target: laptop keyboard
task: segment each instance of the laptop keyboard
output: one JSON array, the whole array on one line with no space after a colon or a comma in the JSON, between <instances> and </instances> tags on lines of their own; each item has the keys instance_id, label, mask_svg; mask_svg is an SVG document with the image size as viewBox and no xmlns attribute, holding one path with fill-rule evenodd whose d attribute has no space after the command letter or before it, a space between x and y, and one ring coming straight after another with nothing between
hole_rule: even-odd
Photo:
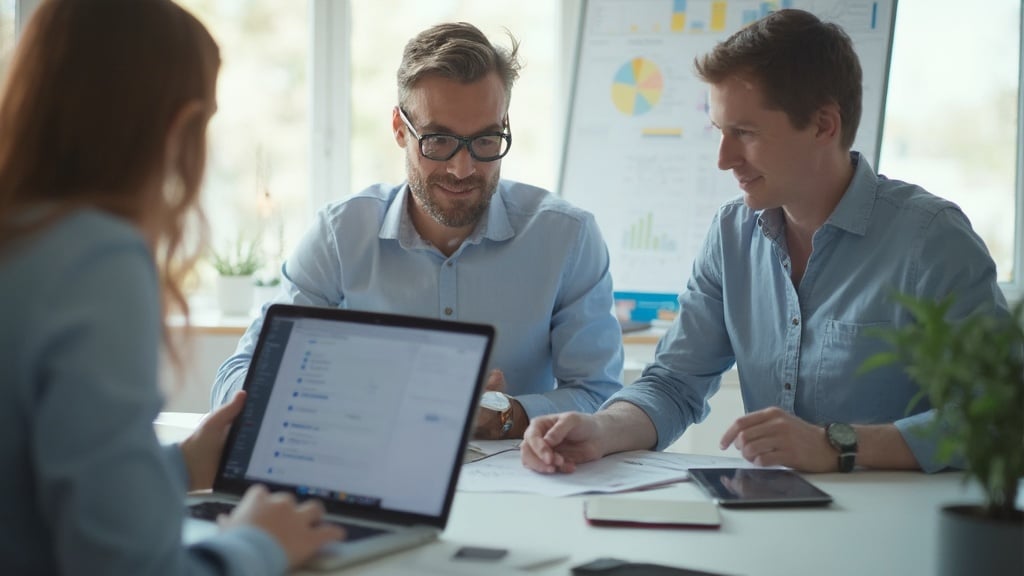
<instances>
[{"instance_id":1,"label":"laptop keyboard","mask_svg":"<svg viewBox=\"0 0 1024 576\"><path fill-rule=\"evenodd\" d=\"M220 514L229 514L236 505L224 502L209 501L195 504L188 507L188 513L191 517L205 520L216 521ZM346 541L354 541L388 532L387 530L369 527L362 525L329 520L324 521L342 527L346 532Z\"/></svg>"}]
</instances>

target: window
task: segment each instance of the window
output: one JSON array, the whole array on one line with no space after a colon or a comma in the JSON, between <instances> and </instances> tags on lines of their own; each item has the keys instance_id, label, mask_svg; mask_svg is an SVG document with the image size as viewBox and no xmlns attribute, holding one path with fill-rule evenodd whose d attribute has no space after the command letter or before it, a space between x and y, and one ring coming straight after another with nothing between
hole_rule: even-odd
<instances>
[{"instance_id":1,"label":"window","mask_svg":"<svg viewBox=\"0 0 1024 576\"><path fill-rule=\"evenodd\" d=\"M222 62L218 82L219 108L210 125L203 205L211 225L211 249L222 251L237 242L259 241L264 264L261 275L273 276L309 223L309 134L308 105L311 97L306 74L310 56L308 3L290 1L286 6L276 0L177 0L205 24L220 46ZM213 270L200 270L200 285L209 285Z\"/></svg>"},{"instance_id":2,"label":"window","mask_svg":"<svg viewBox=\"0 0 1024 576\"><path fill-rule=\"evenodd\" d=\"M999 278L1009 298L1020 298L1022 285L1022 238L1019 215L1024 201L1021 149L1021 0L1000 0L968 5L947 0L899 0L893 47L879 170L888 176L921 185L929 191L959 204L987 245L997 265Z\"/></svg>"},{"instance_id":3,"label":"window","mask_svg":"<svg viewBox=\"0 0 1024 576\"><path fill-rule=\"evenodd\" d=\"M16 0L0 0L0 78L4 78L12 53L15 40L16 28Z\"/></svg>"},{"instance_id":4,"label":"window","mask_svg":"<svg viewBox=\"0 0 1024 576\"><path fill-rule=\"evenodd\" d=\"M325 202L340 199L375 182L399 182L405 178L403 157L390 132L391 107L397 102L395 76L405 42L422 29L441 21L466 20L475 23L494 41L507 47L506 26L522 43L519 57L526 65L513 93L510 115L515 136L513 149L503 162L503 176L550 188L554 185L562 127L554 118L563 85L556 86L557 30L560 4L542 0L520 0L419 2L411 0L312 0L283 4L275 0L177 0L207 26L221 47L222 64L218 84L219 109L209 128L209 152L203 202L211 227L213 248L223 250L229 243L261 237L265 275L273 274L307 228L314 212ZM0 67L14 38L14 6L31 11L35 0L0 0ZM193 287L203 297L212 283L213 270L202 269ZM316 170L323 157L341 153L349 156L322 175Z\"/></svg>"},{"instance_id":5,"label":"window","mask_svg":"<svg viewBox=\"0 0 1024 576\"><path fill-rule=\"evenodd\" d=\"M397 183L405 179L403 155L390 131L391 109L396 103L396 73L406 41L421 30L441 21L466 20L478 25L494 42L507 46L506 26L521 42L520 58L526 65L513 93L510 116L515 137L513 149L503 162L503 176L551 188L555 181L555 166L561 130L552 113L559 95L554 72L559 4L543 0L417 2L410 0L316 0L284 6L273 0L179 0L205 23L221 46L222 64L218 87L219 110L211 125L204 203L211 225L215 250L259 232L262 240L266 275L273 275L308 227L314 210L377 182ZM212 271L206 270L198 283L201 288L211 286Z\"/></svg>"}]
</instances>

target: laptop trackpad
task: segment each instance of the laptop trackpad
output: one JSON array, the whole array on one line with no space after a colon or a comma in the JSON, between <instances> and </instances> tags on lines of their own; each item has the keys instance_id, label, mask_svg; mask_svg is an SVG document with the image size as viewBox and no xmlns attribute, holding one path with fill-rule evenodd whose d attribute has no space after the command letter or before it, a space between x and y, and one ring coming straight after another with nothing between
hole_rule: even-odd
<instances>
[{"instance_id":1,"label":"laptop trackpad","mask_svg":"<svg viewBox=\"0 0 1024 576\"><path fill-rule=\"evenodd\" d=\"M194 544L217 535L220 531L219 525L215 522L190 517L186 517L183 524L182 539L183 543L187 545Z\"/></svg>"},{"instance_id":2,"label":"laptop trackpad","mask_svg":"<svg viewBox=\"0 0 1024 576\"><path fill-rule=\"evenodd\" d=\"M360 540L350 540L330 543L324 546L318 554L302 568L317 570L332 570L402 550L418 546L438 538L439 530L425 527L421 528L416 527Z\"/></svg>"}]
</instances>

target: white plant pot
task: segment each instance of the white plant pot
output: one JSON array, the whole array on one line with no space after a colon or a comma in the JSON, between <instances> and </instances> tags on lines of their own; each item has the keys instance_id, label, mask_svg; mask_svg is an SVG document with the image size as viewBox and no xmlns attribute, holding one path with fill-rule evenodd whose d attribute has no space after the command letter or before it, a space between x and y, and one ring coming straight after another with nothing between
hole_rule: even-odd
<instances>
[{"instance_id":1,"label":"white plant pot","mask_svg":"<svg viewBox=\"0 0 1024 576\"><path fill-rule=\"evenodd\" d=\"M254 303L257 309L261 309L268 302L276 298L282 289L280 285L273 286L254 286Z\"/></svg>"},{"instance_id":2,"label":"white plant pot","mask_svg":"<svg viewBox=\"0 0 1024 576\"><path fill-rule=\"evenodd\" d=\"M226 315L245 316L249 315L253 305L254 291L254 283L252 275L246 276L217 276L217 294L219 307L222 313Z\"/></svg>"}]
</instances>

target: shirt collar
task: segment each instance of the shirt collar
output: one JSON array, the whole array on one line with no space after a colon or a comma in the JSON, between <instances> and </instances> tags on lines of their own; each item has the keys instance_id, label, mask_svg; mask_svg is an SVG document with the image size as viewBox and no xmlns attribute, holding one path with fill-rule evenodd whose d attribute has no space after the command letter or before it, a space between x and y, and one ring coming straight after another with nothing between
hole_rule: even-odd
<instances>
[{"instance_id":1,"label":"shirt collar","mask_svg":"<svg viewBox=\"0 0 1024 576\"><path fill-rule=\"evenodd\" d=\"M854 169L854 174L847 189L825 224L833 226L862 236L866 233L875 201L877 197L878 177L869 163L859 152L851 151L850 156ZM782 233L784 220L781 207L762 211L759 221L767 236L774 239Z\"/></svg>"},{"instance_id":2,"label":"shirt collar","mask_svg":"<svg viewBox=\"0 0 1024 576\"><path fill-rule=\"evenodd\" d=\"M409 214L407 206L410 195L408 183L404 183L398 190L385 215L378 234L379 239L397 239L403 248L423 247L427 245L416 230ZM511 239L516 234L509 219L505 199L506 183L500 181L497 189L492 197L487 213L464 243L477 244L485 238L492 241L501 241Z\"/></svg>"},{"instance_id":3,"label":"shirt collar","mask_svg":"<svg viewBox=\"0 0 1024 576\"><path fill-rule=\"evenodd\" d=\"M855 234L863 236L867 231L874 205L877 198L878 182L878 177L869 163L859 152L850 152L851 162L854 166L854 174L848 187L825 225L831 225Z\"/></svg>"}]
</instances>

